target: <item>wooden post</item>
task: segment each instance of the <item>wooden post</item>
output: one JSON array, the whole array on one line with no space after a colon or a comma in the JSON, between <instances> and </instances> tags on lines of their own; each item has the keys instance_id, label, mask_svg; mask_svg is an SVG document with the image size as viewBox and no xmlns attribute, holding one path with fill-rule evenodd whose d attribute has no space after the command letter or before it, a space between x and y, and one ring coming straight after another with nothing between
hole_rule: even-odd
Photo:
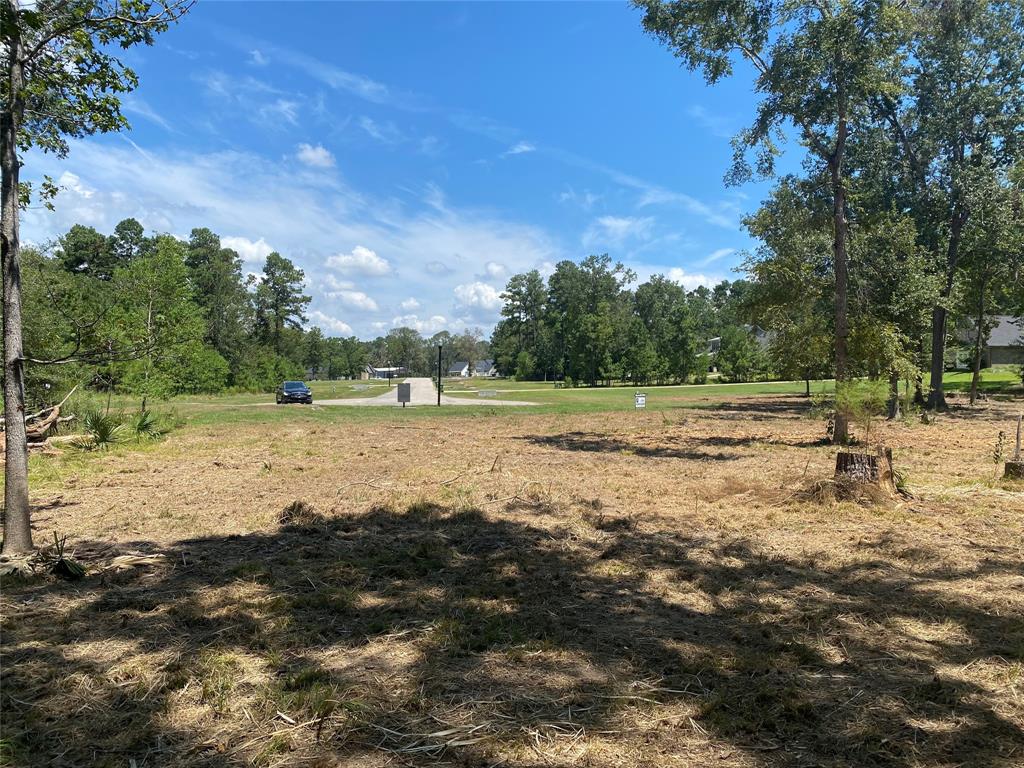
<instances>
[{"instance_id":1,"label":"wooden post","mask_svg":"<svg viewBox=\"0 0 1024 768\"><path fill-rule=\"evenodd\" d=\"M1005 463L1004 474L1004 479L1024 480L1024 459L1021 454L1022 440L1022 424L1024 424L1024 415L1018 415L1017 424L1015 447L1013 458Z\"/></svg>"}]
</instances>

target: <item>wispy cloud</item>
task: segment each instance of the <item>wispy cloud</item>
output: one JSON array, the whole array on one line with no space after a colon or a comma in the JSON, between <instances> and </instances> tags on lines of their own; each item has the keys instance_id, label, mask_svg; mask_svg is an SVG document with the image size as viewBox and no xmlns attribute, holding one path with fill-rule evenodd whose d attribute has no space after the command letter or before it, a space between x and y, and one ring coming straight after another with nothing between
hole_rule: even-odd
<instances>
[{"instance_id":1,"label":"wispy cloud","mask_svg":"<svg viewBox=\"0 0 1024 768\"><path fill-rule=\"evenodd\" d=\"M601 197L587 189L579 193L570 186L567 186L566 189L559 194L558 199L560 203L571 203L577 205L585 211L590 211L595 203L599 201Z\"/></svg>"},{"instance_id":2,"label":"wispy cloud","mask_svg":"<svg viewBox=\"0 0 1024 768\"><path fill-rule=\"evenodd\" d=\"M713 135L720 138L731 138L735 132L734 128L731 121L719 115L713 114L701 105L695 104L688 108L687 113L692 118L707 131Z\"/></svg>"},{"instance_id":3,"label":"wispy cloud","mask_svg":"<svg viewBox=\"0 0 1024 768\"><path fill-rule=\"evenodd\" d=\"M714 251L706 257L700 262L700 266L706 266L722 259L736 253L736 249L732 248L722 248Z\"/></svg>"},{"instance_id":4,"label":"wispy cloud","mask_svg":"<svg viewBox=\"0 0 1024 768\"><path fill-rule=\"evenodd\" d=\"M620 247L630 239L648 239L655 221L653 217L637 217L603 216L596 219L585 232L582 239L583 244L586 248L615 246Z\"/></svg>"},{"instance_id":5,"label":"wispy cloud","mask_svg":"<svg viewBox=\"0 0 1024 768\"><path fill-rule=\"evenodd\" d=\"M379 122L365 115L358 119L358 125L372 138L379 142L386 144L396 144L402 141L404 138L402 131L390 121L384 122Z\"/></svg>"},{"instance_id":6,"label":"wispy cloud","mask_svg":"<svg viewBox=\"0 0 1024 768\"><path fill-rule=\"evenodd\" d=\"M532 153L536 151L536 146L528 141L520 140L502 153L501 158L522 154Z\"/></svg>"},{"instance_id":7,"label":"wispy cloud","mask_svg":"<svg viewBox=\"0 0 1024 768\"><path fill-rule=\"evenodd\" d=\"M146 102L136 97L129 97L124 100L121 107L123 111L129 114L137 115L159 126L170 133L180 133L171 123L158 113Z\"/></svg>"},{"instance_id":8,"label":"wispy cloud","mask_svg":"<svg viewBox=\"0 0 1024 768\"><path fill-rule=\"evenodd\" d=\"M266 66L270 61L257 47L249 51L249 63L258 66Z\"/></svg>"}]
</instances>

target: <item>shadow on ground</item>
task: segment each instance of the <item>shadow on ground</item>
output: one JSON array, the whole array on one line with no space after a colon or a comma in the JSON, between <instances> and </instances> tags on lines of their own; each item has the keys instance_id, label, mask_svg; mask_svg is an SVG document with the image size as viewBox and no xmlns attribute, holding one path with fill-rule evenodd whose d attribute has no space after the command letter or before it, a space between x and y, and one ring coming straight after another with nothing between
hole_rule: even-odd
<instances>
[{"instance_id":1,"label":"shadow on ground","mask_svg":"<svg viewBox=\"0 0 1024 768\"><path fill-rule=\"evenodd\" d=\"M517 438L533 444L569 451L626 454L649 457L681 459L699 461L731 461L742 458L742 454L731 454L703 450L700 446L710 442L702 439L659 436L656 443L645 443L602 432L588 432L575 431L549 435L529 435Z\"/></svg>"},{"instance_id":2,"label":"shadow on ground","mask_svg":"<svg viewBox=\"0 0 1024 768\"><path fill-rule=\"evenodd\" d=\"M6 586L2 691L3 745L9 765L29 766L428 765L531 765L1009 766L1024 755L1021 725L994 705L989 688L941 670L1023 659L1024 630L1020 617L954 588L980 576L1021 577L1019 553L995 552L977 572L938 568L896 569L882 553L887 542L866 543L867 562L827 570L811 561L767 556L747 541L721 542L693 534L624 530L581 538L571 529L425 505L327 519L311 514L274 532L184 541L167 552L164 565L79 582ZM917 624L949 629L925 640L905 628Z\"/></svg>"}]
</instances>

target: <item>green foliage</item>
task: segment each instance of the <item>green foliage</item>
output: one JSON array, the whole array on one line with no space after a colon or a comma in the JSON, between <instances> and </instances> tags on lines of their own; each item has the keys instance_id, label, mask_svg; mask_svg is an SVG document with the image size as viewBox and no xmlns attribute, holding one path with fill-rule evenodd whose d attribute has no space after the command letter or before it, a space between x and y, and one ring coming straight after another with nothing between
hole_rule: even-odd
<instances>
[{"instance_id":1,"label":"green foliage","mask_svg":"<svg viewBox=\"0 0 1024 768\"><path fill-rule=\"evenodd\" d=\"M753 331L742 327L728 327L723 332L720 343L720 348L715 357L716 364L725 379L730 382L744 382L766 377L768 368L766 355L754 335Z\"/></svg>"},{"instance_id":2,"label":"green foliage","mask_svg":"<svg viewBox=\"0 0 1024 768\"><path fill-rule=\"evenodd\" d=\"M873 422L879 416L884 414L889 395L887 381L870 380L855 380L839 383L836 388L835 399L836 412L845 415L849 422L859 425L863 431L863 442L869 444Z\"/></svg>"},{"instance_id":3,"label":"green foliage","mask_svg":"<svg viewBox=\"0 0 1024 768\"><path fill-rule=\"evenodd\" d=\"M84 412L81 417L82 435L73 442L74 446L82 450L95 451L102 451L126 441L129 437L129 429L125 423L123 414L107 413L95 409Z\"/></svg>"},{"instance_id":4,"label":"green foliage","mask_svg":"<svg viewBox=\"0 0 1024 768\"><path fill-rule=\"evenodd\" d=\"M518 380L528 380L533 374L536 368L536 361L533 355L525 349L522 349L516 357L515 375Z\"/></svg>"},{"instance_id":5,"label":"green foliage","mask_svg":"<svg viewBox=\"0 0 1024 768\"><path fill-rule=\"evenodd\" d=\"M138 440L154 440L163 437L171 430L171 426L166 420L156 415L151 411L147 409L138 412L128 419L127 423L134 436Z\"/></svg>"}]
</instances>

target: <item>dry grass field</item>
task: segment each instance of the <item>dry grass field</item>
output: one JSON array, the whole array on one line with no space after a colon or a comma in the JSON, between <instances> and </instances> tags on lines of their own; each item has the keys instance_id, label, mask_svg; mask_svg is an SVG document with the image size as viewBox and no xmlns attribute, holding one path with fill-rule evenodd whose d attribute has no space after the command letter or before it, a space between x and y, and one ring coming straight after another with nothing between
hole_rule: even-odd
<instances>
[{"instance_id":1,"label":"dry grass field","mask_svg":"<svg viewBox=\"0 0 1024 768\"><path fill-rule=\"evenodd\" d=\"M1020 404L991 402L974 411L957 410L934 423L881 425L878 437L891 447L914 497L876 505L835 501L818 481L830 476L835 457L802 397L748 397L704 410L404 417L193 424L151 448L53 464L36 482L36 536L42 544L58 530L91 573L80 582L7 583L3 591L2 753L11 766L567 766L872 766L993 768L1024 765L1024 491L998 482L991 452L999 429L1008 430Z\"/></svg>"}]
</instances>

